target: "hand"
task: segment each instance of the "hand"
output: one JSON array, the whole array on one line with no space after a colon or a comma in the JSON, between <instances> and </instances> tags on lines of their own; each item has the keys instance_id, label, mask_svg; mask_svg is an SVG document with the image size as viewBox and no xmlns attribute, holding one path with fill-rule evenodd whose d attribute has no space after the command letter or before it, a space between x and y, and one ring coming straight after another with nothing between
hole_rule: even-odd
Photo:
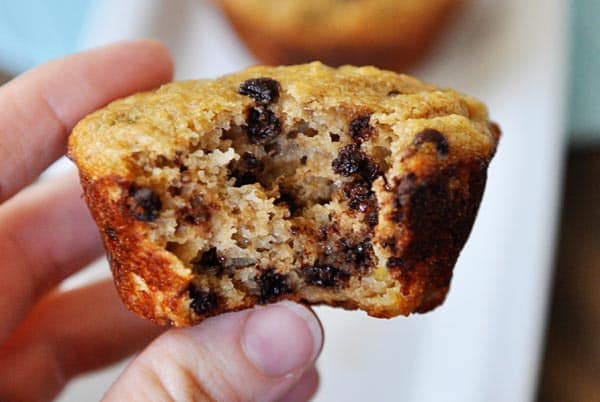
<instances>
[{"instance_id":1,"label":"hand","mask_svg":"<svg viewBox=\"0 0 600 402\"><path fill-rule=\"evenodd\" d=\"M74 174L26 187L53 161L65 152L67 137L75 123L88 113L119 97L155 87L172 79L172 65L168 52L159 44L148 40L119 44L79 54L41 66L17 78L0 88L0 283L0 401L50 401L76 375L110 364L143 347L163 330L127 312L118 298L112 282L108 280L71 291L57 289L61 281L101 255L102 249L98 232L80 197L81 191ZM322 332L319 322L310 310L292 303L280 304L214 317L195 327L169 330L160 335L135 358L105 396L105 401L306 401L316 391L318 376L313 365L322 345Z\"/></svg>"}]
</instances>

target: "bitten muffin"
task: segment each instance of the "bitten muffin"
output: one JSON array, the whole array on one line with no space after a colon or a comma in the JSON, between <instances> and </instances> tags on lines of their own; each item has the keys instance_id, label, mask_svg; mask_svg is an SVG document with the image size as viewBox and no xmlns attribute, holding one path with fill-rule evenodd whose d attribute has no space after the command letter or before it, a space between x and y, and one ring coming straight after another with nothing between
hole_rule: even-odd
<instances>
[{"instance_id":1,"label":"bitten muffin","mask_svg":"<svg viewBox=\"0 0 600 402\"><path fill-rule=\"evenodd\" d=\"M228 17L234 28L253 54L263 63L273 65L302 63L318 60L330 65L352 64L357 65L371 65L398 70L412 66L424 56L444 31L448 22L462 4L463 0L282 0L275 1L263 0L215 0Z\"/></svg>"},{"instance_id":2,"label":"bitten muffin","mask_svg":"<svg viewBox=\"0 0 600 402\"><path fill-rule=\"evenodd\" d=\"M89 115L76 126L69 142L69 154L78 166L86 200L101 232L119 294L131 311L159 323L184 327L216 314L285 299L362 310L377 318L429 311L443 302L449 287L453 267L470 232L484 189L487 168L500 136L497 126L489 121L486 106L471 97L372 67L343 67L335 69L314 63L287 67L255 67L219 79L170 83L155 91L129 96Z\"/></svg>"}]
</instances>

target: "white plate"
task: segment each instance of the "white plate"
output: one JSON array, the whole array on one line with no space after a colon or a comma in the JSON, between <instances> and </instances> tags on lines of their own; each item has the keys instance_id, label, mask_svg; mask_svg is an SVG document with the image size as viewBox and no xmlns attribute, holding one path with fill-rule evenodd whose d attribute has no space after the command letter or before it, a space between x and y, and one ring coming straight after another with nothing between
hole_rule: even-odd
<instances>
[{"instance_id":1,"label":"white plate","mask_svg":"<svg viewBox=\"0 0 600 402\"><path fill-rule=\"evenodd\" d=\"M417 74L421 77L476 96L488 103L493 119L500 123L504 134L497 155L490 168L488 185L478 219L469 241L456 267L451 291L445 304L433 313L388 321L369 318L362 313L318 308L326 333L326 343L319 364L322 381L316 401L499 401L528 401L533 400L551 269L562 164L568 9L567 3L559 0L491 0L473 2L435 55ZM177 63L177 78L213 76L235 70L253 62L220 17L206 5L192 0L162 2L157 0L111 0L100 2L88 34L91 45L128 37L151 35L165 40L173 49ZM75 381L60 398L60 402L98 399L118 372L113 369Z\"/></svg>"}]
</instances>

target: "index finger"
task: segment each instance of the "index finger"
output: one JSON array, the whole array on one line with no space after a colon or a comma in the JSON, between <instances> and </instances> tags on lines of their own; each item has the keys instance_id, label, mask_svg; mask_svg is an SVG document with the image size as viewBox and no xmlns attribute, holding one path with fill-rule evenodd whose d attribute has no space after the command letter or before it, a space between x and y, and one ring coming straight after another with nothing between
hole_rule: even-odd
<instances>
[{"instance_id":1,"label":"index finger","mask_svg":"<svg viewBox=\"0 0 600 402\"><path fill-rule=\"evenodd\" d=\"M66 151L66 139L74 125L87 114L113 100L134 92L150 89L170 80L172 76L173 68L169 53L163 45L154 41L144 40L131 42L124 42L84 52L44 64L22 75L0 88L0 202L7 199L33 180L51 163Z\"/></svg>"}]
</instances>

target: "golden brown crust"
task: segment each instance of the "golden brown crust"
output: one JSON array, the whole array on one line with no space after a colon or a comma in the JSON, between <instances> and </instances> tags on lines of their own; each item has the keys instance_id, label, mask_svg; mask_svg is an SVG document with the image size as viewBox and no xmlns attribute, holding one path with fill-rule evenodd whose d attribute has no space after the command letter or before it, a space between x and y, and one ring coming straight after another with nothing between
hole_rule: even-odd
<instances>
[{"instance_id":1,"label":"golden brown crust","mask_svg":"<svg viewBox=\"0 0 600 402\"><path fill-rule=\"evenodd\" d=\"M100 230L117 289L122 299L131 310L139 315L152 318L160 324L168 324L167 317L154 317L154 306L156 302L152 297L153 292L163 292L174 295L170 302L162 308L173 312L173 316L185 315L173 302L180 298L176 295L185 291L189 278L181 277L173 273L169 268L169 261L163 257L164 249L160 249L144 241L143 229L140 230L141 223L134 220L131 215L124 211L126 207L123 196L113 200L105 196L116 188L125 188L129 185L123 178L107 176L97 180L92 180L89 176L82 174L81 179L85 200ZM132 272L144 278L151 292L141 292L137 289Z\"/></svg>"},{"instance_id":2,"label":"golden brown crust","mask_svg":"<svg viewBox=\"0 0 600 402\"><path fill-rule=\"evenodd\" d=\"M462 247L466 241L473 225L486 182L487 161L476 159L441 168L433 166L416 168L396 182L392 207L389 219L405 229L401 236L384 239L385 246L399 256L388 259L387 265L393 275L409 287L414 283L418 283L424 295L420 305L416 308L416 312L425 312L439 305L443 300L449 287L452 274L452 269Z\"/></svg>"},{"instance_id":3,"label":"golden brown crust","mask_svg":"<svg viewBox=\"0 0 600 402\"><path fill-rule=\"evenodd\" d=\"M428 54L462 4L464 0L441 0L427 1L369 0L360 2L310 1L304 2L280 1L277 8L265 0L253 0L249 2L240 2L236 0L216 0L231 22L235 30L254 55L264 64L273 65L303 63L318 60L326 64L337 66L345 64L360 65L373 65L398 71L412 67Z\"/></svg>"},{"instance_id":4,"label":"golden brown crust","mask_svg":"<svg viewBox=\"0 0 600 402\"><path fill-rule=\"evenodd\" d=\"M127 306L137 314L164 325L187 326L212 315L284 299L363 310L377 318L429 311L443 302L448 290L453 267L472 227L485 186L487 167L494 153L500 134L498 127L488 121L486 108L475 99L375 68L330 68L314 64L277 68L257 67L213 81L174 83L155 91L116 102L82 120L69 140L69 154L79 167L84 195L103 238L119 294ZM277 97L268 100L272 115L280 118L281 132L267 144L239 143L250 136L249 119L257 108L265 113L266 106L254 106L239 86L255 77L268 77L277 83ZM305 183L332 183L334 191L323 201L323 194L309 195L295 208L285 189L297 174L300 181L293 194L306 194ZM240 164L245 149L259 154L264 146L271 152L260 161L246 160L243 170ZM257 184L251 180L247 167L268 164ZM262 243L256 251L239 241ZM289 158L300 148L300 164ZM272 153L280 146L288 150L280 154ZM232 268L227 261L236 262L240 268Z\"/></svg>"}]
</instances>

